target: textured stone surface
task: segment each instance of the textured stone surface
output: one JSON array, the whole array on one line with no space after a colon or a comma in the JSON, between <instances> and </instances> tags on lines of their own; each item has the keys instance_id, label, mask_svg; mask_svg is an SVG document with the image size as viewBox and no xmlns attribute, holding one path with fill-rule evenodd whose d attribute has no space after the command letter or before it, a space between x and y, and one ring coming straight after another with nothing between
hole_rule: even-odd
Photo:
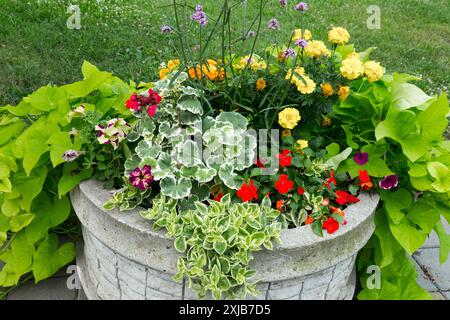
<instances>
[{"instance_id":1,"label":"textured stone surface","mask_svg":"<svg viewBox=\"0 0 450 320\"><path fill-rule=\"evenodd\" d=\"M41 281L37 284L34 284L34 282L28 282L10 292L7 297L7 300L76 300L78 295L78 290L69 290L67 287L67 278L63 277L58 277Z\"/></svg>"},{"instance_id":2,"label":"textured stone surface","mask_svg":"<svg viewBox=\"0 0 450 320\"><path fill-rule=\"evenodd\" d=\"M141 218L138 210L122 213L117 211L105 212L102 208L103 203L110 197L109 193L101 188L101 184L95 181L85 181L70 194L74 208L83 226L84 245L80 245L77 257L78 270L87 298L92 299L196 299L196 294L182 284L176 283L171 280L176 271L176 262L179 256L173 248L173 243L162 231L156 232L152 230L151 223ZM251 267L256 268L261 294L257 299L301 299L305 300L338 299L351 299L355 288L353 269L356 254L369 239L374 229L373 215L378 202L378 195L362 194L360 202L346 209L347 225L334 234L317 237L308 226L281 232L282 244L275 246L273 251L264 250L256 253Z\"/></svg>"},{"instance_id":3,"label":"textured stone surface","mask_svg":"<svg viewBox=\"0 0 450 320\"><path fill-rule=\"evenodd\" d=\"M439 290L438 289L430 278L428 274L424 271L420 265L413 259L414 264L415 264L418 276L417 281L420 286L429 292L436 292Z\"/></svg>"},{"instance_id":4,"label":"textured stone surface","mask_svg":"<svg viewBox=\"0 0 450 320\"><path fill-rule=\"evenodd\" d=\"M414 254L414 258L424 269L429 275L434 283L440 291L450 291L450 259L446 261L446 263L440 266L439 259L439 248L430 248L428 249L424 249L418 250L418 252Z\"/></svg>"}]
</instances>

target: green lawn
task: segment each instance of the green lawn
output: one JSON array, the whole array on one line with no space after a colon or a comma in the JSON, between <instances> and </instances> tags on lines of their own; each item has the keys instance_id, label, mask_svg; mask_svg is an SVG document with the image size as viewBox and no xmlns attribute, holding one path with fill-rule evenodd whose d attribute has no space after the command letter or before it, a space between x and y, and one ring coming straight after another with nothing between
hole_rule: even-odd
<instances>
[{"instance_id":1,"label":"green lawn","mask_svg":"<svg viewBox=\"0 0 450 320\"><path fill-rule=\"evenodd\" d=\"M173 55L169 37L161 35L159 29L162 24L173 24L172 11L168 6L172 0L39 0L0 0L0 104L15 103L22 97L39 87L48 83L63 84L79 79L82 61L86 59L104 69L113 72L124 79L151 80L157 76L155 72L160 62L169 59ZM353 40L361 50L373 46L378 47L374 57L382 61L389 71L408 72L422 77L421 86L430 93L448 91L450 80L450 26L449 0L422 1L418 0L376 0L381 9L382 21L380 30L370 30L366 28L367 7L375 2L368 0L309 1L310 9L305 18L306 25L316 36L325 39L328 28L334 25L346 27L352 35ZM275 39L288 39L292 29L299 26L298 13L281 9L277 0L270 0L263 22L264 44L268 44ZM241 4L235 8L239 15L235 18L234 33L240 32L246 26L244 22L255 13L256 0L250 0L246 12ZM69 15L66 11L70 3L80 5L82 17L82 30L70 30L65 26ZM219 12L222 0L188 0L190 4L202 3L206 11L212 18ZM272 16L280 19L282 30L275 33L267 31L267 22ZM295 1L289 0L291 8ZM195 37L190 41L195 44Z\"/></svg>"}]
</instances>

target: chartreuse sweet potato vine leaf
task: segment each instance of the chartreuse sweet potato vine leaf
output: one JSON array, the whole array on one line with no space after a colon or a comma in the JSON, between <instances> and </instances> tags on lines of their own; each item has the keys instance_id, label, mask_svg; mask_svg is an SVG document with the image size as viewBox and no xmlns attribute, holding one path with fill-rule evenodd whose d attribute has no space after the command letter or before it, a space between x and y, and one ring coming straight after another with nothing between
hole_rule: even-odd
<instances>
[{"instance_id":1,"label":"chartreuse sweet potato vine leaf","mask_svg":"<svg viewBox=\"0 0 450 320\"><path fill-rule=\"evenodd\" d=\"M24 274L32 272L36 281L49 277L61 267L71 261L75 255L74 245L70 242L59 247L57 235L49 235L48 231L62 224L69 216L71 209L70 201L65 195L81 181L90 177L93 173L92 167L86 169L77 161L65 163L62 156L66 150L84 151L82 144L90 142L85 138L81 138L86 130L92 130L89 124L83 124L79 121L70 121L67 116L70 110L76 108L85 102L86 112L91 112L92 118L104 116L108 119L116 117L125 117L131 113L124 108L125 101L135 89L109 73L101 71L86 61L82 69L84 80L60 87L50 85L42 87L23 99L17 106L0 107L0 260L5 263L0 273L0 286L7 287L16 285ZM74 137L69 133L73 128L78 134Z\"/></svg>"}]
</instances>

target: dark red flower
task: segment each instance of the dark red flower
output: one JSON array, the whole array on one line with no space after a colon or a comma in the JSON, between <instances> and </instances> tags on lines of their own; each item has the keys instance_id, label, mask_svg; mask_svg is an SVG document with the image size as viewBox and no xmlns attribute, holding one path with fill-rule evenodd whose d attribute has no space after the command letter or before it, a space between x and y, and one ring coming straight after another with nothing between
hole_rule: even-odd
<instances>
[{"instance_id":1,"label":"dark red flower","mask_svg":"<svg viewBox=\"0 0 450 320\"><path fill-rule=\"evenodd\" d=\"M215 201L220 202L224 195L223 193L218 193L217 195L213 197L213 201Z\"/></svg>"},{"instance_id":2,"label":"dark red flower","mask_svg":"<svg viewBox=\"0 0 450 320\"><path fill-rule=\"evenodd\" d=\"M244 202L252 201L254 199L258 199L258 195L256 186L254 184L251 180L249 184L244 183L241 187L237 192L237 196Z\"/></svg>"},{"instance_id":3,"label":"dark red flower","mask_svg":"<svg viewBox=\"0 0 450 320\"><path fill-rule=\"evenodd\" d=\"M299 195L303 195L305 192L305 188L301 187L300 186L297 190L297 192Z\"/></svg>"},{"instance_id":4,"label":"dark red flower","mask_svg":"<svg viewBox=\"0 0 450 320\"><path fill-rule=\"evenodd\" d=\"M361 188L362 189L369 190L371 189L373 185L368 174L366 170L359 170L359 184Z\"/></svg>"},{"instance_id":5,"label":"dark red flower","mask_svg":"<svg viewBox=\"0 0 450 320\"><path fill-rule=\"evenodd\" d=\"M151 183L153 182L154 178L152 174L151 167L147 165L146 165L141 169L137 166L130 174L129 182L135 187L141 189L139 190L144 191L150 188Z\"/></svg>"},{"instance_id":6,"label":"dark red flower","mask_svg":"<svg viewBox=\"0 0 450 320\"><path fill-rule=\"evenodd\" d=\"M336 197L336 202L341 205L345 205L351 203L356 203L360 201L358 198L350 194L345 191L338 190L337 192L336 190L337 199Z\"/></svg>"},{"instance_id":7,"label":"dark red flower","mask_svg":"<svg viewBox=\"0 0 450 320\"><path fill-rule=\"evenodd\" d=\"M330 176L327 180L326 183L326 187L329 189L331 189L331 184L332 182L335 187L337 184L337 182L335 178L335 175L334 171L332 171L330 172Z\"/></svg>"},{"instance_id":8,"label":"dark red flower","mask_svg":"<svg viewBox=\"0 0 450 320\"><path fill-rule=\"evenodd\" d=\"M262 169L266 168L265 167L265 165L260 158L257 158L256 162L255 163L256 166Z\"/></svg>"},{"instance_id":9,"label":"dark red flower","mask_svg":"<svg viewBox=\"0 0 450 320\"><path fill-rule=\"evenodd\" d=\"M158 104L160 103L162 99L159 95L159 94L154 91L155 90L149 89L148 92L149 96L151 100L151 104Z\"/></svg>"},{"instance_id":10,"label":"dark red flower","mask_svg":"<svg viewBox=\"0 0 450 320\"><path fill-rule=\"evenodd\" d=\"M290 180L289 181L288 175L284 174L283 174L279 177L278 181L275 182L275 187L280 194L285 194L289 192L294 186L294 182Z\"/></svg>"},{"instance_id":11,"label":"dark red flower","mask_svg":"<svg viewBox=\"0 0 450 320\"><path fill-rule=\"evenodd\" d=\"M283 167L287 167L291 166L292 162L292 157L288 154L290 154L290 150L286 149L276 157L280 160L280 166Z\"/></svg>"},{"instance_id":12,"label":"dark red flower","mask_svg":"<svg viewBox=\"0 0 450 320\"><path fill-rule=\"evenodd\" d=\"M339 229L339 224L336 220L331 217L330 217L325 221L324 221L322 225L323 229L328 230L326 231L330 234L332 234L335 232Z\"/></svg>"},{"instance_id":13,"label":"dark red flower","mask_svg":"<svg viewBox=\"0 0 450 320\"><path fill-rule=\"evenodd\" d=\"M368 153L359 151L354 157L354 161L361 166L362 166L368 163L369 159L369 157Z\"/></svg>"}]
</instances>

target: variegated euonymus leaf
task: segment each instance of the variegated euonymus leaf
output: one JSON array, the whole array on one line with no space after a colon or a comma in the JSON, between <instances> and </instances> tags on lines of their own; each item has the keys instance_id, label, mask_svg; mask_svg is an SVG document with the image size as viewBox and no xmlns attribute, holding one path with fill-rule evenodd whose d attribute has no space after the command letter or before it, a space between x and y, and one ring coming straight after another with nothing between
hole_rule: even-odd
<instances>
[{"instance_id":1,"label":"variegated euonymus leaf","mask_svg":"<svg viewBox=\"0 0 450 320\"><path fill-rule=\"evenodd\" d=\"M189 196L192 186L192 182L188 179L183 177L178 179L172 176L168 176L163 178L160 182L161 193L165 195L174 199L181 199Z\"/></svg>"}]
</instances>

